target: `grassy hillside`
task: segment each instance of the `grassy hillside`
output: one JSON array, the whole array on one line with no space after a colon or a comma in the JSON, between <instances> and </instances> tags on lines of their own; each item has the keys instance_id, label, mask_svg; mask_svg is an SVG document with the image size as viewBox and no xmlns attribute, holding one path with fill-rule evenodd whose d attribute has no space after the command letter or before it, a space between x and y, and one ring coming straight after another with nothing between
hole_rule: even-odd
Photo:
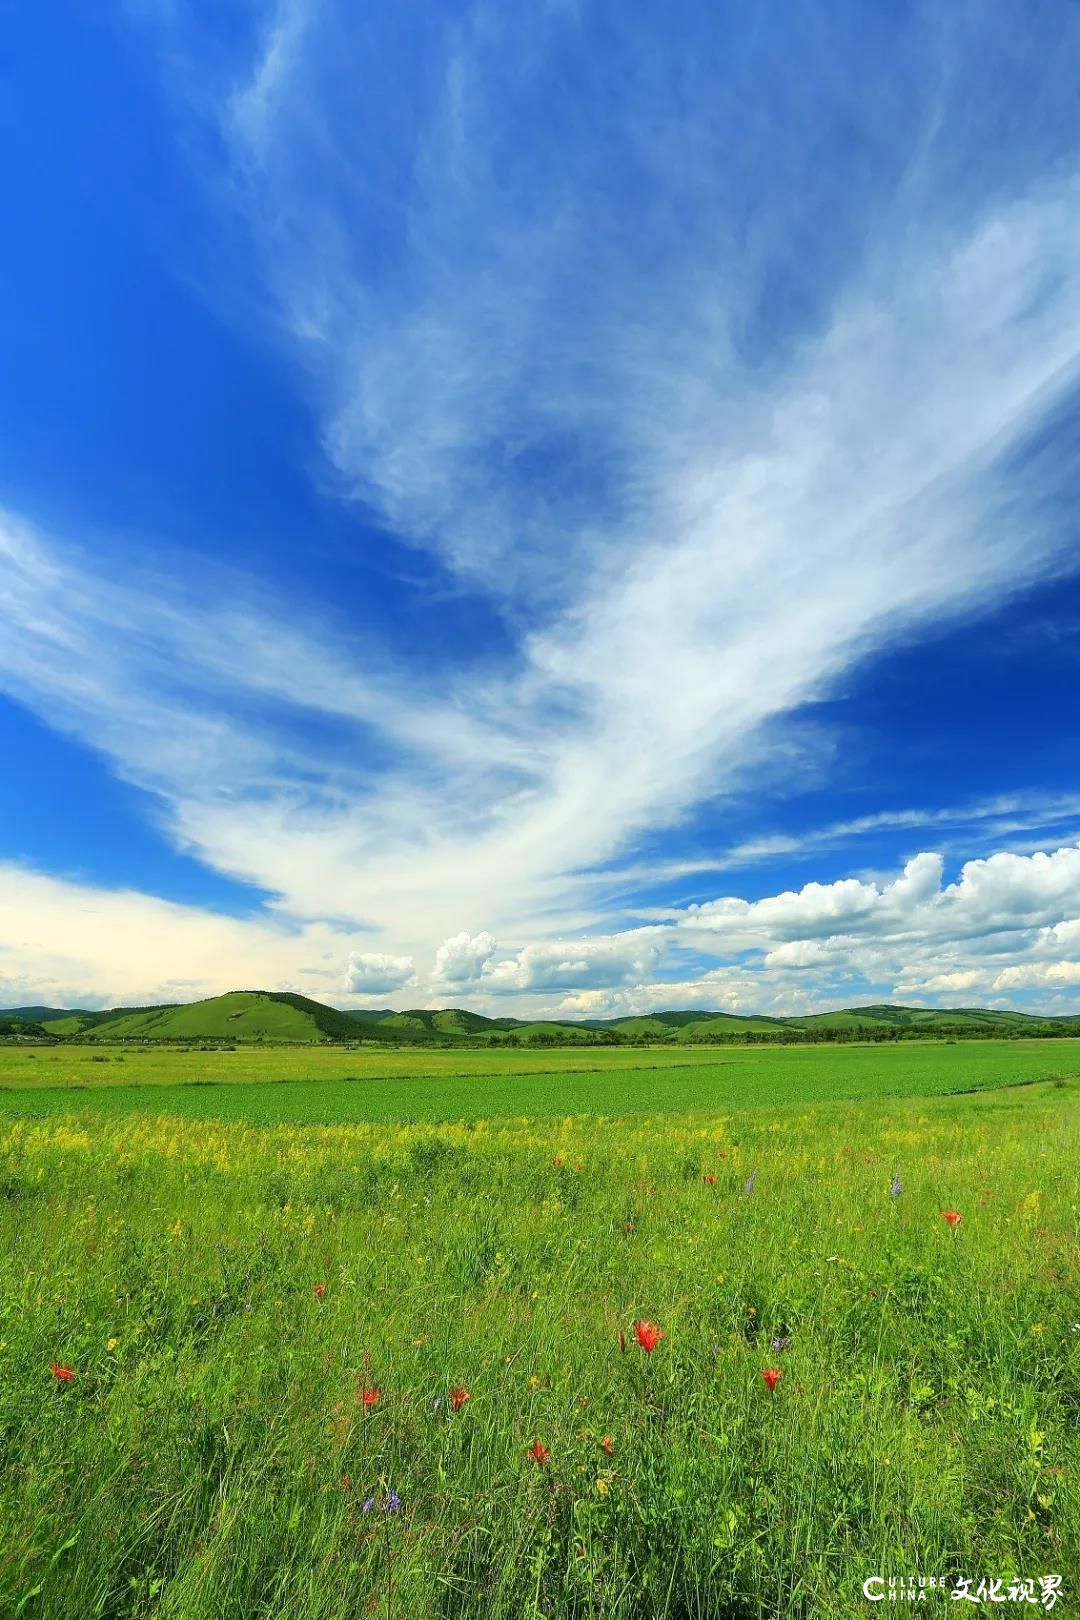
<instances>
[{"instance_id":1,"label":"grassy hillside","mask_svg":"<svg viewBox=\"0 0 1080 1620\"><path fill-rule=\"evenodd\" d=\"M702 1016L680 1027L675 1038L681 1041L689 1041L716 1036L736 1036L757 1033L774 1035L784 1028L783 1021L769 1018L724 1014Z\"/></svg>"},{"instance_id":2,"label":"grassy hillside","mask_svg":"<svg viewBox=\"0 0 1080 1620\"><path fill-rule=\"evenodd\" d=\"M82 1035L100 1026L140 1014L158 1013L168 1009L165 1005L142 1007L121 1007L93 1012L81 1010L67 1011L46 1021L46 1026L51 1034L67 1037Z\"/></svg>"},{"instance_id":3,"label":"grassy hillside","mask_svg":"<svg viewBox=\"0 0 1080 1620\"><path fill-rule=\"evenodd\" d=\"M1064 1021L1009 1010L969 1008L959 1009L938 1009L910 1008L882 1004L781 1020L789 1027L808 1029L921 1031L930 1034L943 1034L984 1031L996 1033L1011 1029L1027 1034L1051 1031Z\"/></svg>"},{"instance_id":4,"label":"grassy hillside","mask_svg":"<svg viewBox=\"0 0 1080 1620\"><path fill-rule=\"evenodd\" d=\"M46 1033L45 1025L21 1019L7 1018L0 1014L0 1040L15 1040L21 1043L29 1041L51 1039Z\"/></svg>"},{"instance_id":5,"label":"grassy hillside","mask_svg":"<svg viewBox=\"0 0 1080 1620\"><path fill-rule=\"evenodd\" d=\"M604 1025L623 1033L652 1032L659 1034L669 1033L713 1015L701 1012L702 1011L660 1011L647 1015L633 1016L604 1021Z\"/></svg>"},{"instance_id":6,"label":"grassy hillside","mask_svg":"<svg viewBox=\"0 0 1080 1620\"><path fill-rule=\"evenodd\" d=\"M353 1009L346 1014L364 1027L365 1036L378 1039L417 1041L455 1039L474 1039L489 1036L498 1037L519 1031L525 1027L527 1021L507 1017L493 1019L459 1008L443 1009L409 1009L399 1012L387 1009L373 1010ZM576 1028L580 1026L559 1025L560 1028Z\"/></svg>"},{"instance_id":7,"label":"grassy hillside","mask_svg":"<svg viewBox=\"0 0 1080 1620\"><path fill-rule=\"evenodd\" d=\"M513 1021L495 1021L463 1009L451 1008L439 1010L410 1009L399 1012L388 1010L373 1011L355 1010L346 1015L362 1025L373 1037L397 1040L469 1039L495 1031Z\"/></svg>"},{"instance_id":8,"label":"grassy hillside","mask_svg":"<svg viewBox=\"0 0 1080 1620\"><path fill-rule=\"evenodd\" d=\"M38 1025L51 1036L100 1040L223 1040L375 1042L390 1046L469 1044L524 1046L641 1043L685 1046L737 1042L816 1040L1066 1036L1080 1028L1080 1015L1052 1018L1000 1009L963 1008L931 1009L880 1004L784 1018L693 1010L669 1011L607 1020L493 1019L465 1009L334 1009L294 993L241 991L190 1004L89 1011L34 1007L0 1010L0 1021L13 1037L22 1026Z\"/></svg>"},{"instance_id":9,"label":"grassy hillside","mask_svg":"<svg viewBox=\"0 0 1080 1620\"><path fill-rule=\"evenodd\" d=\"M520 1025L510 1032L510 1036L523 1043L579 1044L614 1038L609 1032L578 1024L538 1020Z\"/></svg>"},{"instance_id":10,"label":"grassy hillside","mask_svg":"<svg viewBox=\"0 0 1080 1620\"><path fill-rule=\"evenodd\" d=\"M614 1021L608 1026L621 1035L631 1038L645 1037L681 1041L691 1041L714 1034L736 1035L741 1033L774 1032L783 1026L780 1020L758 1017L695 1011L691 1012L664 1012Z\"/></svg>"},{"instance_id":11,"label":"grassy hillside","mask_svg":"<svg viewBox=\"0 0 1080 1620\"><path fill-rule=\"evenodd\" d=\"M120 1010L100 1018L82 1032L89 1040L144 1039L186 1040L219 1040L223 1039L297 1041L346 1040L355 1038L355 1026L348 1016L297 994L241 990L191 1004L130 1011ZM60 1031L61 1024L50 1026Z\"/></svg>"},{"instance_id":12,"label":"grassy hillside","mask_svg":"<svg viewBox=\"0 0 1080 1620\"><path fill-rule=\"evenodd\" d=\"M90 1017L94 1015L77 1010L62 1009L39 1005L10 1008L0 1008L0 1021L43 1024L53 1020L80 1017Z\"/></svg>"}]
</instances>

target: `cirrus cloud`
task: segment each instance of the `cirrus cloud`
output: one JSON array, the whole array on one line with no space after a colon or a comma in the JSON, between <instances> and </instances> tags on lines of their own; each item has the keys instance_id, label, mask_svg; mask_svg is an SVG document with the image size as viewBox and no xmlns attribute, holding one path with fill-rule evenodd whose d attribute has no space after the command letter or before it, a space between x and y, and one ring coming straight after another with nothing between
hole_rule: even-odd
<instances>
[{"instance_id":1,"label":"cirrus cloud","mask_svg":"<svg viewBox=\"0 0 1080 1620\"><path fill-rule=\"evenodd\" d=\"M356 516L357 547L395 546L401 601L297 604L289 581L201 568L196 592L184 557L49 532L31 518L0 518L0 687L55 731L86 745L150 800L160 829L184 853L271 896L252 932L207 925L276 982L307 982L278 966L282 941L333 940L351 994L466 986L491 995L748 993L833 996L859 984L961 988L976 955L1015 972L1053 958L1076 914L1074 857L1000 852L946 881L942 854L922 852L902 870L658 911L656 929L633 933L644 913L595 901L638 849L751 784L769 739L794 709L833 691L873 654L1058 576L1076 561L1065 523L1080 460L1068 419L1080 378L1080 137L1071 114L1080 12L1038 7L1001 29L989 0L960 9L917 7L879 34L859 6L793 12L781 44L735 7L729 33L704 8L524 7L383 8L360 27L345 0L256 2L246 28L207 53L198 14L171 8L165 54L184 82L175 106L183 149L203 153L217 225L214 290L231 283L238 309L273 309L260 335L294 365L321 455L317 488ZM418 652L410 615L435 587L469 604ZM193 985L214 976L171 912ZM791 851L764 831L747 856ZM601 61L605 118L590 119ZM102 962L101 985L135 981ZM190 141L193 113L215 140Z\"/></svg>"}]
</instances>

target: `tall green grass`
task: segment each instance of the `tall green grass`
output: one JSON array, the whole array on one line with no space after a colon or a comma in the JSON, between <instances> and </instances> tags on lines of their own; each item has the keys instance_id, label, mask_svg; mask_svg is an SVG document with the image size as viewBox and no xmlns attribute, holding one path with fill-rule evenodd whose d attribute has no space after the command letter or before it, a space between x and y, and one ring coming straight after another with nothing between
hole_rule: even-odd
<instances>
[{"instance_id":1,"label":"tall green grass","mask_svg":"<svg viewBox=\"0 0 1080 1620\"><path fill-rule=\"evenodd\" d=\"M44 1620L336 1620L343 1616L712 1620L751 1615L839 1620L861 1612L867 1575L1063 1576L1068 1614L1080 1596L1080 1330L1076 1089L1064 1084L975 1096L608 1120L539 1119L447 1126L260 1127L138 1115L10 1120L0 1125L0 1614ZM651 1356L632 1337L642 1318L665 1333ZM783 1374L771 1395L760 1375L770 1365ZM455 1413L447 1401L453 1388L471 1395Z\"/></svg>"}]
</instances>

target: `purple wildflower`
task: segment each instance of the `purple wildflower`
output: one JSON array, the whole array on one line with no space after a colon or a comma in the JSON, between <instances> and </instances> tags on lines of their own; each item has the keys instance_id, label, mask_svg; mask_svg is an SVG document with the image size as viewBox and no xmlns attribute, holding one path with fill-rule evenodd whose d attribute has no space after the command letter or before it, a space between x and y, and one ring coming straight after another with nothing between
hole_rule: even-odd
<instances>
[{"instance_id":1,"label":"purple wildflower","mask_svg":"<svg viewBox=\"0 0 1080 1620\"><path fill-rule=\"evenodd\" d=\"M790 1346L791 1341L789 1336L780 1335L772 1339L771 1344L773 1351L779 1353L787 1350Z\"/></svg>"},{"instance_id":2,"label":"purple wildflower","mask_svg":"<svg viewBox=\"0 0 1080 1620\"><path fill-rule=\"evenodd\" d=\"M752 1195L754 1191L758 1172L756 1167L751 1173L744 1186L744 1192L746 1196Z\"/></svg>"},{"instance_id":3,"label":"purple wildflower","mask_svg":"<svg viewBox=\"0 0 1080 1620\"><path fill-rule=\"evenodd\" d=\"M895 1199L903 1192L903 1184L898 1173L894 1173L891 1181L889 1190L890 1196Z\"/></svg>"},{"instance_id":4,"label":"purple wildflower","mask_svg":"<svg viewBox=\"0 0 1080 1620\"><path fill-rule=\"evenodd\" d=\"M370 1513L374 1505L375 1500L374 1496L370 1496L365 1499L362 1505L362 1510L365 1514Z\"/></svg>"},{"instance_id":5,"label":"purple wildflower","mask_svg":"<svg viewBox=\"0 0 1080 1620\"><path fill-rule=\"evenodd\" d=\"M401 1512L401 1502L398 1494L395 1489L390 1489L385 1498L383 1504L383 1512L396 1514Z\"/></svg>"}]
</instances>

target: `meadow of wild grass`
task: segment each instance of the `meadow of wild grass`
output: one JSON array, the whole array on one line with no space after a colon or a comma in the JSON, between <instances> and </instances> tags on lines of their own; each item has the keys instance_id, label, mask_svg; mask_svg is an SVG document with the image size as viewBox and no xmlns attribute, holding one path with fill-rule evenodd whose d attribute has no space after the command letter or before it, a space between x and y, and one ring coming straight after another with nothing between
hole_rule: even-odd
<instances>
[{"instance_id":1,"label":"meadow of wild grass","mask_svg":"<svg viewBox=\"0 0 1080 1620\"><path fill-rule=\"evenodd\" d=\"M0 1615L49 1620L331 1620L344 1616L713 1620L766 1615L827 1620L876 1611L861 1595L867 1576L928 1575L1002 1580L1061 1576L1057 1613L1074 1613L1080 1584L1080 1339L1077 1086L1064 1081L973 1095L728 1108L615 1118L537 1117L441 1124L262 1125L134 1111L0 1119ZM956 1606L941 1590L919 1608Z\"/></svg>"},{"instance_id":2,"label":"meadow of wild grass","mask_svg":"<svg viewBox=\"0 0 1080 1620\"><path fill-rule=\"evenodd\" d=\"M677 1112L695 1109L963 1091L1080 1074L1080 1040L985 1041L946 1044L939 1041L888 1046L681 1048L561 1050L361 1051L329 1047L249 1048L211 1051L170 1047L0 1046L0 1119L6 1113L128 1112L134 1109L166 1110L174 1115L271 1123L337 1123L355 1120L437 1121L576 1113Z\"/></svg>"}]
</instances>

